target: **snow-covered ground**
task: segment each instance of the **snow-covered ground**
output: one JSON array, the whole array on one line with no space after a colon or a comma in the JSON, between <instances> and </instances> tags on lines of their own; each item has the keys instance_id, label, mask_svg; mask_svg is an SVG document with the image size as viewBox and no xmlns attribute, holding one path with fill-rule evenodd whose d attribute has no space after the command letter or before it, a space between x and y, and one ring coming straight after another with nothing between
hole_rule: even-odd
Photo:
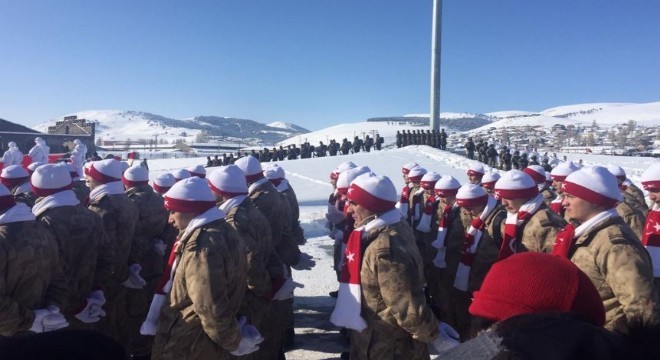
<instances>
[{"instance_id":1,"label":"snow-covered ground","mask_svg":"<svg viewBox=\"0 0 660 360\"><path fill-rule=\"evenodd\" d=\"M296 349L287 353L287 359L337 359L341 351L347 349L336 328L328 320L334 305L334 299L328 296L329 291L336 290L337 284L335 274L332 268L332 240L326 235L324 227L325 220L324 215L328 196L332 189L329 183L329 174L341 162L352 161L358 165L368 165L376 174L389 176L399 190L403 185L400 169L403 164L414 161L430 171L435 171L443 175L452 175L462 183L467 180L465 172L471 161L462 156L424 146L411 146L401 149L393 149L376 152L354 154L343 156L284 161L277 163L286 170L286 176L297 194L300 207L300 220L308 240L306 245L302 246L302 250L314 256L317 266L310 271L294 271L294 279L306 286L296 291L295 305L296 311ZM639 176L652 163L659 160L651 158L606 156L602 155L566 154L569 160L577 161L581 158L585 165L597 165L616 164L624 168L631 179L639 185ZM206 158L150 160L151 179L160 174L180 168L206 163Z\"/></svg>"}]
</instances>

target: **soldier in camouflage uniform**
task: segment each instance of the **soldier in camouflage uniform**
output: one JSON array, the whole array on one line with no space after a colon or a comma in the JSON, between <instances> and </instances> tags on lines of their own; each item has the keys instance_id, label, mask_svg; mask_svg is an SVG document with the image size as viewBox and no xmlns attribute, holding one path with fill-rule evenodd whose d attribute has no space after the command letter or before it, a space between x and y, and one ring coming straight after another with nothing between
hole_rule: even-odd
<instances>
[{"instance_id":1,"label":"soldier in camouflage uniform","mask_svg":"<svg viewBox=\"0 0 660 360\"><path fill-rule=\"evenodd\" d=\"M614 209L616 203L622 199L615 177L604 167L591 167L572 172L563 182L563 190L566 196L563 202L568 216L574 222L558 235L553 253L571 259L594 283L602 299L606 313L605 329L627 334L632 326L652 326L660 324L660 309L656 292L653 287L653 271L650 258L637 237L623 221Z\"/></svg>"},{"instance_id":2,"label":"soldier in camouflage uniform","mask_svg":"<svg viewBox=\"0 0 660 360\"><path fill-rule=\"evenodd\" d=\"M624 201L643 215L645 217L649 209L643 192L629 179L628 179L624 169L619 166L610 164L607 167L610 172L617 178L617 182L623 196Z\"/></svg>"},{"instance_id":3,"label":"soldier in camouflage uniform","mask_svg":"<svg viewBox=\"0 0 660 360\"><path fill-rule=\"evenodd\" d=\"M0 336L7 337L23 335L29 331L36 332L55 330L68 325L60 312L65 303L67 294L66 284L59 261L57 242L41 223L36 221L34 216L25 204L17 203L4 185L0 185L0 256L0 313ZM44 328L46 322L54 327Z\"/></svg>"},{"instance_id":4,"label":"soldier in camouflage uniform","mask_svg":"<svg viewBox=\"0 0 660 360\"><path fill-rule=\"evenodd\" d=\"M88 301L88 299L103 299L101 289L107 288L114 268L114 246L104 232L103 223L99 217L80 203L71 189L72 181L67 164L46 164L36 169L31 180L32 189L38 198L32 210L37 219L56 240L68 290L66 300L66 305L61 311L70 318L71 328L92 329L90 324L99 320L100 316L90 316L90 307L94 300Z\"/></svg>"},{"instance_id":5,"label":"soldier in camouflage uniform","mask_svg":"<svg viewBox=\"0 0 660 360\"><path fill-rule=\"evenodd\" d=\"M130 257L133 237L138 217L138 209L124 192L124 187L121 181L122 175L120 162L114 159L107 159L93 162L85 169L87 182L91 191L89 199L88 208L100 217L104 226L105 233L115 250L114 267L113 275L107 285L103 290L107 302L104 307L107 315L95 325L98 330L120 341L127 348L127 340L124 336L127 318L125 311L125 283L130 281L135 275L140 276Z\"/></svg>"},{"instance_id":6,"label":"soldier in camouflage uniform","mask_svg":"<svg viewBox=\"0 0 660 360\"><path fill-rule=\"evenodd\" d=\"M146 285L132 284L126 288L126 300L127 326L125 331L130 351L134 359L146 358L150 355L152 338L139 334L140 326L148 312L150 299L161 278L165 264L164 251L173 239L169 238L171 233L168 223L168 214L164 207L164 200L148 184L149 174L148 170L141 166L132 166L124 172L122 179L126 195L137 206L139 218L136 225L132 241L129 263L138 264L141 268L140 276L145 280Z\"/></svg>"},{"instance_id":7,"label":"soldier in camouflage uniform","mask_svg":"<svg viewBox=\"0 0 660 360\"><path fill-rule=\"evenodd\" d=\"M340 290L339 300L330 320L338 325L346 324L350 329L351 342L350 359L428 359L428 344L442 348L446 338L438 336L438 322L428 306L422 288L424 284L423 263L418 250L414 244L414 236L409 225L401 219L400 212L395 209L397 194L392 182L388 178L369 173L357 177L350 186L347 195L349 204L356 222L356 228L351 235L347 249L344 270L359 273L359 284L362 290L356 293ZM362 302L342 303L344 296L348 297L361 296ZM355 263L355 254L348 251L359 249L361 262ZM358 314L361 319L355 319L354 314Z\"/></svg>"},{"instance_id":8,"label":"soldier in camouflage uniform","mask_svg":"<svg viewBox=\"0 0 660 360\"><path fill-rule=\"evenodd\" d=\"M500 259L506 258L512 254L524 251L543 252L551 252L553 247L557 232L565 226L566 222L555 212L550 209L544 202L535 181L527 174L518 170L512 170L502 175L495 185L495 196L500 198L504 207L507 211L507 219L502 224L503 243L500 249Z\"/></svg>"},{"instance_id":9,"label":"soldier in camouflage uniform","mask_svg":"<svg viewBox=\"0 0 660 360\"><path fill-rule=\"evenodd\" d=\"M181 231L172 252L177 258L173 265L169 300L162 309L154 342L152 359L200 359L230 359L230 352L240 350L247 338L242 334L243 327L236 317L244 295L247 268L244 244L237 232L224 220L225 214L216 207L214 197L205 180L194 177L177 182L165 195L165 208L170 211L170 222Z\"/></svg>"},{"instance_id":10,"label":"soldier in camouflage uniform","mask_svg":"<svg viewBox=\"0 0 660 360\"><path fill-rule=\"evenodd\" d=\"M552 202L558 195L547 185L546 180L546 171L539 165L530 165L522 170L531 177L536 183L543 198L544 203L549 206Z\"/></svg>"},{"instance_id":11,"label":"soldier in camouflage uniform","mask_svg":"<svg viewBox=\"0 0 660 360\"><path fill-rule=\"evenodd\" d=\"M26 170L20 165L12 165L2 169L0 176L0 181L12 194L17 202L25 203L30 209L34 204L36 197L32 192L30 186L30 176Z\"/></svg>"}]
</instances>

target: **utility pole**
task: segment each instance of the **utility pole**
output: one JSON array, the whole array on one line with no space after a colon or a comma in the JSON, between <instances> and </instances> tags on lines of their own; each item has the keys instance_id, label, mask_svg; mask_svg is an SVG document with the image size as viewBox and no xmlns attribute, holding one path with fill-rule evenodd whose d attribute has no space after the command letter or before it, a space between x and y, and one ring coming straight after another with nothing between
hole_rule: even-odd
<instances>
[{"instance_id":1,"label":"utility pole","mask_svg":"<svg viewBox=\"0 0 660 360\"><path fill-rule=\"evenodd\" d=\"M431 85L431 94L430 125L431 130L439 130L440 110L440 88L441 56L441 36L442 14L442 0L433 0L432 42L432 54Z\"/></svg>"}]
</instances>

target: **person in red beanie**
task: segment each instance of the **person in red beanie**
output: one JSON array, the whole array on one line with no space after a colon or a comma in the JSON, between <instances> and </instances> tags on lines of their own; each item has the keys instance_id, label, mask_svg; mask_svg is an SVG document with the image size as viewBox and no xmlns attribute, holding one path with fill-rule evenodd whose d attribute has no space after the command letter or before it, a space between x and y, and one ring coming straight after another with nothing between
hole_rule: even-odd
<instances>
[{"instance_id":1,"label":"person in red beanie","mask_svg":"<svg viewBox=\"0 0 660 360\"><path fill-rule=\"evenodd\" d=\"M459 335L444 324L440 326L427 304L422 288L424 284L424 273L422 260L414 241L412 230L402 218L399 210L395 208L397 197L396 189L389 178L368 173L358 176L351 184L347 193L347 200L357 226L351 234L345 252L339 294L335 308L329 320L336 325L350 329L350 360L395 358L400 359L423 359L429 357L428 343L439 351L458 344L456 340L450 337Z\"/></svg>"},{"instance_id":2,"label":"person in red beanie","mask_svg":"<svg viewBox=\"0 0 660 360\"><path fill-rule=\"evenodd\" d=\"M567 214L573 222L558 234L552 253L572 260L595 284L606 310L606 319L605 328L622 333L629 333L631 326L652 326L660 323L660 309L653 283L653 271L649 255L637 237L616 212L615 207L622 198L615 177L605 167L595 166L574 171L564 180L562 186L565 196L563 203Z\"/></svg>"},{"instance_id":3,"label":"person in red beanie","mask_svg":"<svg viewBox=\"0 0 660 360\"><path fill-rule=\"evenodd\" d=\"M499 259L505 258L513 254L524 251L543 252L551 252L557 232L565 226L566 222L546 205L535 181L525 172L518 170L510 170L503 175L495 185L495 197L501 199L503 207L507 210L507 218L503 225L503 239L500 251Z\"/></svg>"},{"instance_id":4,"label":"person in red beanie","mask_svg":"<svg viewBox=\"0 0 660 360\"><path fill-rule=\"evenodd\" d=\"M442 359L623 359L628 343L621 337L604 329L605 311L597 290L587 275L567 259L548 254L528 252L513 255L494 264L486 276L480 289L474 293L474 298L469 310L475 319L473 332L480 331L476 337L440 355Z\"/></svg>"}]
</instances>

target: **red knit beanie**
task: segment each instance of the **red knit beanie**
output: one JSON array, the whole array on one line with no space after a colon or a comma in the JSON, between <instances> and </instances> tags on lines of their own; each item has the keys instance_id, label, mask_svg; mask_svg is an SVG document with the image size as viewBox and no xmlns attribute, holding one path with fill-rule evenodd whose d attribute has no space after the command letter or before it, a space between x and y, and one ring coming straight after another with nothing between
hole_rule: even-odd
<instances>
[{"instance_id":1,"label":"red knit beanie","mask_svg":"<svg viewBox=\"0 0 660 360\"><path fill-rule=\"evenodd\" d=\"M598 292L588 276L569 260L565 258L542 253L526 252L513 255L494 264L488 273L479 291L474 292L473 301L469 309L472 315L498 321L517 315L544 312L570 312L580 314L587 320L602 327L605 322L605 312L603 303Z\"/></svg>"}]
</instances>

